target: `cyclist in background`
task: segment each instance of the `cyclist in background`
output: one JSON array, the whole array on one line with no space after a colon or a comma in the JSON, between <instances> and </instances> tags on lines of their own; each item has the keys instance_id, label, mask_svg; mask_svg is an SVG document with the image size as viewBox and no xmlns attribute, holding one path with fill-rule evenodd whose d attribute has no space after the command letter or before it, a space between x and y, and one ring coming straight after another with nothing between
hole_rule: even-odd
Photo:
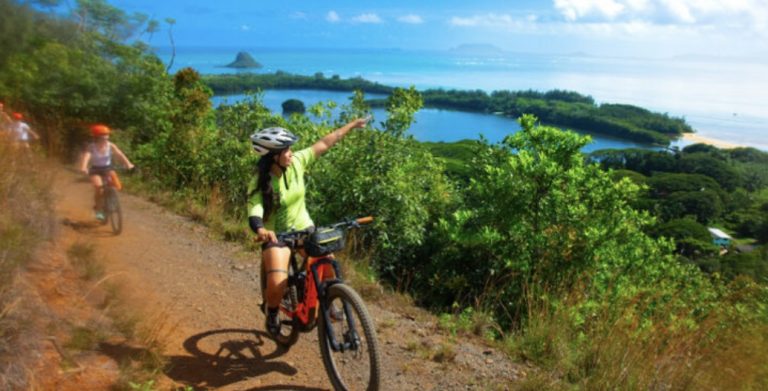
<instances>
[{"instance_id":1,"label":"cyclist in background","mask_svg":"<svg viewBox=\"0 0 768 391\"><path fill-rule=\"evenodd\" d=\"M102 177L106 175L114 175L112 160L113 153L124 167L130 170L134 168L134 166L120 149L113 143L109 141L109 136L111 132L110 128L102 124L96 124L89 127L94 140L87 147L82 157L80 168L81 172L89 176L91 182L94 187L94 210L96 218L102 222L105 218L103 211L103 181Z\"/></svg>"},{"instance_id":2,"label":"cyclist in background","mask_svg":"<svg viewBox=\"0 0 768 391\"><path fill-rule=\"evenodd\" d=\"M253 179L248 189L249 199L248 205L249 225L257 235L257 240L262 242L262 273L266 273L266 282L265 302L267 311L266 328L273 335L279 334L281 326L278 315L278 308L286 287L289 260L291 251L286 244L277 241L276 233L293 229L302 230L314 226L306 208L304 175L305 171L314 161L345 136L351 129L364 127L369 119L356 119L337 129L307 148L294 152L290 148L299 138L287 130L279 127L266 128L249 136L254 150L261 158L257 165L257 177Z\"/></svg>"},{"instance_id":3,"label":"cyclist in background","mask_svg":"<svg viewBox=\"0 0 768 391\"><path fill-rule=\"evenodd\" d=\"M29 149L30 136L36 140L40 139L39 135L34 131L30 127L24 120L23 121L24 117L21 113L15 112L12 115L14 120L10 128L13 139L18 145L26 149Z\"/></svg>"}]
</instances>

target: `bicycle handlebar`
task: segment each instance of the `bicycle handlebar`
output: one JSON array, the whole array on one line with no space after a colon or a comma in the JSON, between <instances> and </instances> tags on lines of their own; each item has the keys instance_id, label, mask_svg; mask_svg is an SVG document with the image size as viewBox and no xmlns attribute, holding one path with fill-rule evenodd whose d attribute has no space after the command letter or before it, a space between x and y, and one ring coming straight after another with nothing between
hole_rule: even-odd
<instances>
[{"instance_id":1,"label":"bicycle handlebar","mask_svg":"<svg viewBox=\"0 0 768 391\"><path fill-rule=\"evenodd\" d=\"M374 219L373 216L365 216L367 217L362 217L355 220L357 224L364 225L372 223Z\"/></svg>"},{"instance_id":2,"label":"bicycle handlebar","mask_svg":"<svg viewBox=\"0 0 768 391\"><path fill-rule=\"evenodd\" d=\"M315 229L305 229L303 230L293 230L277 233L276 235L278 242L294 242L303 239L313 232ZM369 224L373 222L374 218L373 216L367 216L354 219L350 219L330 225L330 227L334 229L341 228L359 228L360 226Z\"/></svg>"}]
</instances>

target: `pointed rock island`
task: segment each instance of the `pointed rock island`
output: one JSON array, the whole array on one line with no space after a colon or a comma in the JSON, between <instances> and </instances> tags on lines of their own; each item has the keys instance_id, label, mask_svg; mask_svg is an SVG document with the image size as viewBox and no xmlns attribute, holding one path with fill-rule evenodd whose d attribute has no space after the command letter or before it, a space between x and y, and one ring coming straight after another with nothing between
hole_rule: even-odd
<instances>
[{"instance_id":1,"label":"pointed rock island","mask_svg":"<svg viewBox=\"0 0 768 391\"><path fill-rule=\"evenodd\" d=\"M254 60L252 56L246 52L239 52L236 57L235 61L234 61L224 67L233 68L243 69L252 68L261 68L262 66L261 64Z\"/></svg>"}]
</instances>

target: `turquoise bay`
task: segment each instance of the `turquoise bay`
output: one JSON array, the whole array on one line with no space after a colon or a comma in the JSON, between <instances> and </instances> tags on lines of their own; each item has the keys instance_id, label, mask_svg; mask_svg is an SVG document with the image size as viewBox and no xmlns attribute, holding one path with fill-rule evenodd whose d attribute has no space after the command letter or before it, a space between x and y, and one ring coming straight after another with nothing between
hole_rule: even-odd
<instances>
[{"instance_id":1,"label":"turquoise bay","mask_svg":"<svg viewBox=\"0 0 768 391\"><path fill-rule=\"evenodd\" d=\"M583 54L556 55L497 52L474 53L453 51L423 51L348 49L292 49L253 48L245 50L264 66L256 72L272 73L278 70L305 75L321 72L326 76L359 77L393 86L415 86L419 89L434 88L477 89L489 92L495 90L536 90L567 89L590 95L599 103L626 103L684 118L702 136L768 149L768 110L764 107L768 98L768 65L743 59L730 60L717 57L685 57L653 59L596 57ZM515 120L488 115L425 109L417 115L417 122L411 130L416 138L425 141L452 141L464 138L477 138L480 133L492 140L517 129ZM221 66L232 61L240 49L224 48L178 48L172 71L189 66L203 73L230 73L234 71ZM264 98L267 105L275 110L274 101L290 97L300 99L309 105L315 100L333 99L342 104L348 95L330 92L300 91L269 91ZM604 142L604 147L624 148L638 145L633 143L594 136L596 146ZM170 59L170 51L161 48L156 51L167 64ZM376 114L378 120L384 119L380 112Z\"/></svg>"},{"instance_id":2,"label":"turquoise bay","mask_svg":"<svg viewBox=\"0 0 768 391\"><path fill-rule=\"evenodd\" d=\"M419 141L448 142L458 141L464 139L478 139L480 134L491 142L499 142L507 135L519 131L520 127L516 119L501 116L425 108L417 112L414 123L408 131ZM300 99L308 106L318 103L333 101L340 105L347 104L352 94L343 92L304 90L268 90L263 93L262 103L272 111L278 113L282 112L281 103L290 98ZM610 148L651 148L651 146L624 140L598 135L591 135L593 142L584 148L585 152ZM244 95L213 97L214 104L220 104L224 102L233 103L247 97ZM374 122L379 122L386 119L386 112L382 109L373 109ZM366 95L370 98L384 97L380 95Z\"/></svg>"}]
</instances>

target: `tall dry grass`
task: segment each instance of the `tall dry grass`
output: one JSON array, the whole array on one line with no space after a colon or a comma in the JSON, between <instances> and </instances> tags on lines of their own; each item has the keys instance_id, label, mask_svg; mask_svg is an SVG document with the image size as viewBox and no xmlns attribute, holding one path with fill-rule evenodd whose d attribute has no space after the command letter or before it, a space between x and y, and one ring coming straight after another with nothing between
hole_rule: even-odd
<instances>
[{"instance_id":1,"label":"tall dry grass","mask_svg":"<svg viewBox=\"0 0 768 391\"><path fill-rule=\"evenodd\" d=\"M30 260L38 246L51 237L55 226L53 220L51 187L52 177L44 159L32 152L18 148L5 137L0 134L0 389L22 389L28 386L29 373L19 362L15 348L18 335L27 320L15 310L21 306L19 293L12 288L18 267Z\"/></svg>"},{"instance_id":2,"label":"tall dry grass","mask_svg":"<svg viewBox=\"0 0 768 391\"><path fill-rule=\"evenodd\" d=\"M705 313L695 314L670 307L666 308L644 297L635 297L618 305L604 306L596 311L583 323L574 322L572 309L586 298L581 293L571 292L557 307L542 303L533 307L523 330L505 341L510 353L537 364L543 370L529 379L531 389L636 390L768 390L768 324L763 316L758 314L766 303L765 288L748 281L735 281L724 292L718 303Z\"/></svg>"}]
</instances>

